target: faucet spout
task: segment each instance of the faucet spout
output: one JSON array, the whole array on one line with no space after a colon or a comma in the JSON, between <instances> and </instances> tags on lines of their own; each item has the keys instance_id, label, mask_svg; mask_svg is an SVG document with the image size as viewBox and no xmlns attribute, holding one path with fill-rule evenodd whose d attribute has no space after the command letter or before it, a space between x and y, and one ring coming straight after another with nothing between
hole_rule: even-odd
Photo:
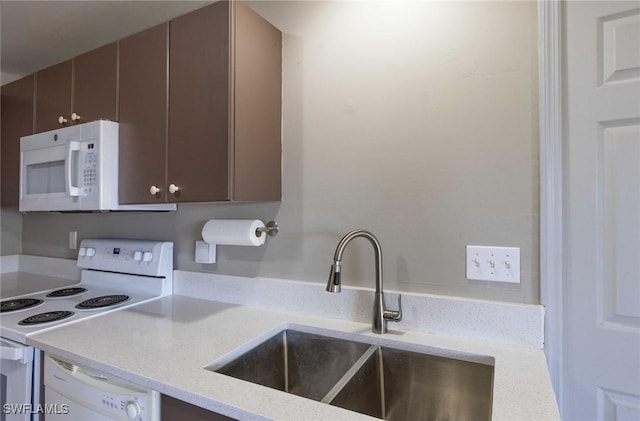
<instances>
[{"instance_id":1,"label":"faucet spout","mask_svg":"<svg viewBox=\"0 0 640 421\"><path fill-rule=\"evenodd\" d=\"M380 244L376 237L371 232L364 230L358 229L349 232L341 239L337 246L334 256L334 263L332 264L326 290L330 292L336 293L341 291L341 268L342 256L347 245L354 239L360 237L366 238L373 245L375 256L375 282L376 286L374 304L372 332L380 334L387 332L387 321L400 321L402 317L400 301L402 297L398 296L399 306L399 311L393 311L386 309L386 305L384 300L383 283L382 256L382 252Z\"/></svg>"}]
</instances>

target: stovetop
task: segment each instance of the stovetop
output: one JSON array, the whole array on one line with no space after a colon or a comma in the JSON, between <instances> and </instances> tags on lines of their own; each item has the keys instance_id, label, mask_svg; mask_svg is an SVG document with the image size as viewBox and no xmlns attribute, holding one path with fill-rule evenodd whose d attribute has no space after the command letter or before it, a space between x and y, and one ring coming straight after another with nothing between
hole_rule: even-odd
<instances>
[{"instance_id":1,"label":"stovetop","mask_svg":"<svg viewBox=\"0 0 640 421\"><path fill-rule=\"evenodd\" d=\"M81 245L78 260L78 266L88 268L82 271L80 284L72 285L18 296L2 300L2 310L0 314L0 336L24 344L26 336L146 302L172 293L173 243L132 240L84 240ZM127 273L117 272L125 269Z\"/></svg>"},{"instance_id":2,"label":"stovetop","mask_svg":"<svg viewBox=\"0 0 640 421\"><path fill-rule=\"evenodd\" d=\"M112 311L136 305L162 296L161 291L149 284L149 279L142 279L148 288L137 288L133 291L125 292L121 289L103 288L80 283L71 287L86 289L83 293L63 298L47 297L48 294L57 290L45 291L2 301L2 303L27 300L37 300L38 304L28 308L12 311L1 311L0 316L0 336L22 342L23 336L55 327L63 323L75 322ZM60 311L67 311L71 313L59 320L53 319L47 322L34 324L26 324L20 323L25 319ZM107 297L114 296L127 297L113 305L94 308L87 308L80 306L83 302L104 301L101 297ZM40 317L47 321L50 317Z\"/></svg>"}]
</instances>

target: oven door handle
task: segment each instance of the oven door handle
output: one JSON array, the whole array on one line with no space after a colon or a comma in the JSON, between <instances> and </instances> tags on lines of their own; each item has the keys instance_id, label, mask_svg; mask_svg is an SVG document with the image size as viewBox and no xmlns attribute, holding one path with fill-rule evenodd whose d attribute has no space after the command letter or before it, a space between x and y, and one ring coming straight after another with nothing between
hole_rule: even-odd
<instances>
[{"instance_id":1,"label":"oven door handle","mask_svg":"<svg viewBox=\"0 0 640 421\"><path fill-rule=\"evenodd\" d=\"M29 347L18 347L6 346L2 345L4 346L0 346L0 359L3 361L16 361L21 363L26 364L33 361L33 348Z\"/></svg>"},{"instance_id":2,"label":"oven door handle","mask_svg":"<svg viewBox=\"0 0 640 421\"><path fill-rule=\"evenodd\" d=\"M74 152L79 152L81 148L80 142L74 141L69 141L67 145L67 150L65 162L65 172L67 192L68 196L81 196L81 192L79 187L73 186L72 181L72 175L75 168L72 160Z\"/></svg>"}]
</instances>

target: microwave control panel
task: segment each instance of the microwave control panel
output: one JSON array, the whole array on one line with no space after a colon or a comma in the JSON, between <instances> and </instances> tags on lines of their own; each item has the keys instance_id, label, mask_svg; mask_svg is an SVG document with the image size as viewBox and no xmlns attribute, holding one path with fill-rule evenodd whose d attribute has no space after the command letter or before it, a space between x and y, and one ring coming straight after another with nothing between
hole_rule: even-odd
<instances>
[{"instance_id":1,"label":"microwave control panel","mask_svg":"<svg viewBox=\"0 0 640 421\"><path fill-rule=\"evenodd\" d=\"M82 186L84 195L90 195L95 189L98 176L98 161L97 146L95 142L83 142L81 156L82 161L80 167L81 172L80 176L82 180Z\"/></svg>"}]
</instances>

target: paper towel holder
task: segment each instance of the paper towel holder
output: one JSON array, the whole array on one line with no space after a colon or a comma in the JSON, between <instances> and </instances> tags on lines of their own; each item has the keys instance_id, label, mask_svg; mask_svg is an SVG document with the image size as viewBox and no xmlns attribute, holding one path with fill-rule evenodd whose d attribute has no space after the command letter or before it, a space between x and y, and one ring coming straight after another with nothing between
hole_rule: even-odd
<instances>
[{"instance_id":1,"label":"paper towel holder","mask_svg":"<svg viewBox=\"0 0 640 421\"><path fill-rule=\"evenodd\" d=\"M261 237L262 233L264 233L271 237L274 237L278 234L279 230L279 226L277 222L273 221L269 221L264 227L258 228L256 229L255 233L257 237Z\"/></svg>"}]
</instances>

